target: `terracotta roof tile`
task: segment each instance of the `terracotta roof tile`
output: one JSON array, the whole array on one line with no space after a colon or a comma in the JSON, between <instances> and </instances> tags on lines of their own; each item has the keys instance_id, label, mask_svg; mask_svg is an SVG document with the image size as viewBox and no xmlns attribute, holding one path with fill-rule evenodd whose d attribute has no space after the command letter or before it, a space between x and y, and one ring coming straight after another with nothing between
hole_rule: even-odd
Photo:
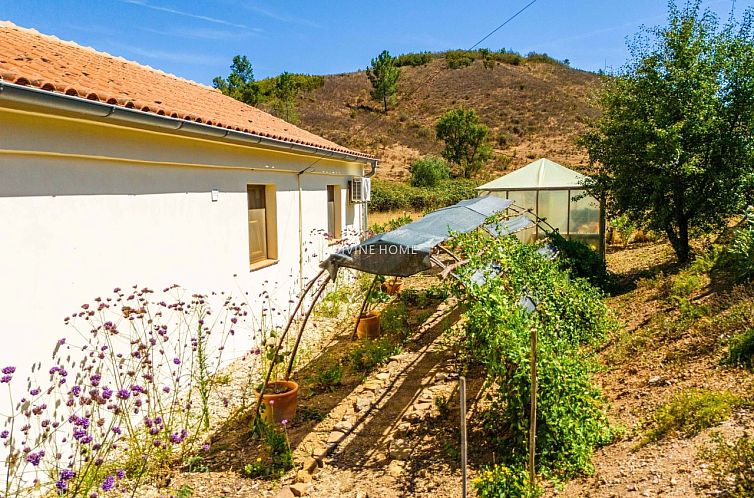
<instances>
[{"instance_id":1,"label":"terracotta roof tile","mask_svg":"<svg viewBox=\"0 0 754 498\"><path fill-rule=\"evenodd\" d=\"M10 22L0 20L0 77L4 81L134 109L277 139L370 158L369 155L353 151L222 94L216 89L188 80L118 57L18 26Z\"/></svg>"}]
</instances>

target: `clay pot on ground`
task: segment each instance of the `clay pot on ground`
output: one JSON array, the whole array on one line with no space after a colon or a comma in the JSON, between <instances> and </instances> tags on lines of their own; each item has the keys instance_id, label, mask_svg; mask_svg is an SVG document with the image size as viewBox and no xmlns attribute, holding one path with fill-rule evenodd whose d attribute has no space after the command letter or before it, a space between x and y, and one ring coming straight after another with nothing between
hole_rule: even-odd
<instances>
[{"instance_id":1,"label":"clay pot on ground","mask_svg":"<svg viewBox=\"0 0 754 498\"><path fill-rule=\"evenodd\" d=\"M389 295L396 295L401 291L403 283L401 279L395 279L393 280L388 280L383 283L383 290Z\"/></svg>"},{"instance_id":2,"label":"clay pot on ground","mask_svg":"<svg viewBox=\"0 0 754 498\"><path fill-rule=\"evenodd\" d=\"M357 328L357 335L359 339L377 339L380 335L380 312L373 310L361 316Z\"/></svg>"},{"instance_id":3,"label":"clay pot on ground","mask_svg":"<svg viewBox=\"0 0 754 498\"><path fill-rule=\"evenodd\" d=\"M297 405L297 396L299 389L297 382L291 381L280 380L278 381L270 382L265 389L265 393L262 398L262 418L269 424L273 426L279 425L285 420L292 421L295 416Z\"/></svg>"}]
</instances>

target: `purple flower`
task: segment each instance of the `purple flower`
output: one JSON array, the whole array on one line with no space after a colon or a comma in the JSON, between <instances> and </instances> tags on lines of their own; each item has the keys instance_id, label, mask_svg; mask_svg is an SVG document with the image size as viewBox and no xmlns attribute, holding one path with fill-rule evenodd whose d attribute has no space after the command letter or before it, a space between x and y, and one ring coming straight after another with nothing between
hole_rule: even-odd
<instances>
[{"instance_id":1,"label":"purple flower","mask_svg":"<svg viewBox=\"0 0 754 498\"><path fill-rule=\"evenodd\" d=\"M33 452L28 454L26 460L34 466L38 466L41 460L44 456L45 454L44 450L40 450L39 452L33 453Z\"/></svg>"},{"instance_id":2,"label":"purple flower","mask_svg":"<svg viewBox=\"0 0 754 498\"><path fill-rule=\"evenodd\" d=\"M207 452L209 451L210 447L211 446L207 443L203 444L205 445L202 445L202 451Z\"/></svg>"},{"instance_id":3,"label":"purple flower","mask_svg":"<svg viewBox=\"0 0 754 498\"><path fill-rule=\"evenodd\" d=\"M12 379L12 375L5 375L0 378L0 383L9 383Z\"/></svg>"},{"instance_id":4,"label":"purple flower","mask_svg":"<svg viewBox=\"0 0 754 498\"><path fill-rule=\"evenodd\" d=\"M110 430L115 434L120 435L122 432L120 427L119 426L115 426Z\"/></svg>"},{"instance_id":5,"label":"purple flower","mask_svg":"<svg viewBox=\"0 0 754 498\"><path fill-rule=\"evenodd\" d=\"M173 360L173 362L175 365L179 365L181 364L181 360L177 357L176 356Z\"/></svg>"},{"instance_id":6,"label":"purple flower","mask_svg":"<svg viewBox=\"0 0 754 498\"><path fill-rule=\"evenodd\" d=\"M107 491L111 490L114 486L115 482L115 477L112 475L110 475L106 477L101 486L102 491Z\"/></svg>"},{"instance_id":7,"label":"purple flower","mask_svg":"<svg viewBox=\"0 0 754 498\"><path fill-rule=\"evenodd\" d=\"M30 394L34 396L38 395L41 392L39 388L34 388L30 390Z\"/></svg>"},{"instance_id":8,"label":"purple flower","mask_svg":"<svg viewBox=\"0 0 754 498\"><path fill-rule=\"evenodd\" d=\"M171 390L169 386L164 386L162 389L163 392L167 394L168 393L170 393L170 389Z\"/></svg>"},{"instance_id":9,"label":"purple flower","mask_svg":"<svg viewBox=\"0 0 754 498\"><path fill-rule=\"evenodd\" d=\"M116 475L118 479L124 479L126 476L125 470L119 469L116 471Z\"/></svg>"},{"instance_id":10,"label":"purple flower","mask_svg":"<svg viewBox=\"0 0 754 498\"><path fill-rule=\"evenodd\" d=\"M14 373L16 369L14 366L7 366L1 369L3 374L9 375Z\"/></svg>"},{"instance_id":11,"label":"purple flower","mask_svg":"<svg viewBox=\"0 0 754 498\"><path fill-rule=\"evenodd\" d=\"M129 398L131 393L128 389L124 388L123 388L118 391L116 395L119 399L123 399L124 400Z\"/></svg>"},{"instance_id":12,"label":"purple flower","mask_svg":"<svg viewBox=\"0 0 754 498\"><path fill-rule=\"evenodd\" d=\"M101 375L99 374L95 374L91 376L90 381L92 386L97 387L99 384L101 380Z\"/></svg>"},{"instance_id":13,"label":"purple flower","mask_svg":"<svg viewBox=\"0 0 754 498\"><path fill-rule=\"evenodd\" d=\"M107 387L103 387L101 395L103 399L107 400L111 398L113 394L113 390Z\"/></svg>"},{"instance_id":14,"label":"purple flower","mask_svg":"<svg viewBox=\"0 0 754 498\"><path fill-rule=\"evenodd\" d=\"M0 439L6 439L9 435L9 431L7 430L2 430L4 431L0 432Z\"/></svg>"}]
</instances>

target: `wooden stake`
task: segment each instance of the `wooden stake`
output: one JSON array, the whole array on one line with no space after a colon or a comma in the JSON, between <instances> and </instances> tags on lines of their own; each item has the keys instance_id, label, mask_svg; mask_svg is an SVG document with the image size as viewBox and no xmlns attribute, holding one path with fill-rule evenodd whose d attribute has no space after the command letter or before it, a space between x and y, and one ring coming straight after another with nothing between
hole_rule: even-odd
<instances>
[{"instance_id":1,"label":"wooden stake","mask_svg":"<svg viewBox=\"0 0 754 498\"><path fill-rule=\"evenodd\" d=\"M529 443L529 468L530 488L534 491L536 484L535 461L536 437L537 390L537 330L535 326L530 329L531 343L531 389L530 412Z\"/></svg>"},{"instance_id":2,"label":"wooden stake","mask_svg":"<svg viewBox=\"0 0 754 498\"><path fill-rule=\"evenodd\" d=\"M467 498L467 442L466 419L466 379L462 375L459 379L460 403L460 416L461 438L461 459L462 481L462 498Z\"/></svg>"}]
</instances>

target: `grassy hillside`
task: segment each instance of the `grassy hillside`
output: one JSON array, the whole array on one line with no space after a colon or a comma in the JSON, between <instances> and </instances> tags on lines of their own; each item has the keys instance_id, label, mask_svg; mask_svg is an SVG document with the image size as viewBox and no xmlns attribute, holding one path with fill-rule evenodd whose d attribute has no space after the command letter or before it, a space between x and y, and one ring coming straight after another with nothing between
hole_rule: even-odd
<instances>
[{"instance_id":1,"label":"grassy hillside","mask_svg":"<svg viewBox=\"0 0 754 498\"><path fill-rule=\"evenodd\" d=\"M447 110L461 106L476 110L491 130L490 137L496 156L487 168L486 175L521 166L539 157L547 157L571 166L585 165L585 153L576 146L575 139L583 129L585 120L597 113L589 100L599 85L599 77L544 58L516 59L516 64L498 63L488 69L480 59L460 68L450 69L444 55L436 53L426 65L402 67L396 104L386 115L381 113L379 105L369 96L370 86L365 71L326 76L323 87L300 94L298 104L301 126L346 146L376 154L381 160L380 178L402 179L408 177L407 168L413 158L428 153L439 153L442 147L435 139L434 126L439 117Z\"/></svg>"}]
</instances>

